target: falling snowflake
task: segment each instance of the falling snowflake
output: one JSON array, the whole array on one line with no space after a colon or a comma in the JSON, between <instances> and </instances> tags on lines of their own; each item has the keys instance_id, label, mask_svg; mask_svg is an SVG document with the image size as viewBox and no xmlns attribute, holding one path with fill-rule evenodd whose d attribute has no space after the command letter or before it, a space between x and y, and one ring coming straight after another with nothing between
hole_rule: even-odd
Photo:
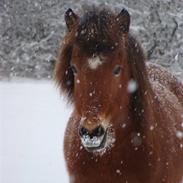
<instances>
[{"instance_id":1,"label":"falling snowflake","mask_svg":"<svg viewBox=\"0 0 183 183\"><path fill-rule=\"evenodd\" d=\"M116 171L117 174L121 175L121 172L118 168Z\"/></svg>"},{"instance_id":2,"label":"falling snowflake","mask_svg":"<svg viewBox=\"0 0 183 183\"><path fill-rule=\"evenodd\" d=\"M150 127L151 132L152 131L154 130L154 126L152 124Z\"/></svg>"},{"instance_id":3,"label":"falling snowflake","mask_svg":"<svg viewBox=\"0 0 183 183\"><path fill-rule=\"evenodd\" d=\"M179 131L177 131L176 134L177 138L182 139L183 137L183 132Z\"/></svg>"},{"instance_id":4,"label":"falling snowflake","mask_svg":"<svg viewBox=\"0 0 183 183\"><path fill-rule=\"evenodd\" d=\"M80 82L79 78L78 80L77 78L76 83L79 84Z\"/></svg>"},{"instance_id":5,"label":"falling snowflake","mask_svg":"<svg viewBox=\"0 0 183 183\"><path fill-rule=\"evenodd\" d=\"M137 82L135 80L131 79L128 83L127 90L129 93L133 93L137 90L138 86Z\"/></svg>"}]
</instances>

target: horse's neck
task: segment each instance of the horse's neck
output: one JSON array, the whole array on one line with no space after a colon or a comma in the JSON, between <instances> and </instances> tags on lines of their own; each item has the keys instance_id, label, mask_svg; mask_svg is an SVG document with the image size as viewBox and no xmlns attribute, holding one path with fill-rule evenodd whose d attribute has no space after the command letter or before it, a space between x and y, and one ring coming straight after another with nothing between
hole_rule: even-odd
<instances>
[{"instance_id":1,"label":"horse's neck","mask_svg":"<svg viewBox=\"0 0 183 183\"><path fill-rule=\"evenodd\" d=\"M127 42L127 49L128 55L127 59L129 64L130 75L132 75L130 77L137 82L138 87L135 93L131 94L130 105L130 115L133 116L133 120L137 123L134 123L141 128L142 123L148 123L148 121L154 122L155 113L154 109L155 109L153 102L154 98L154 94L149 80L148 78L148 74L146 68L145 61L145 57L143 51L141 47L135 39L135 38L130 35L129 36Z\"/></svg>"},{"instance_id":2,"label":"horse's neck","mask_svg":"<svg viewBox=\"0 0 183 183\"><path fill-rule=\"evenodd\" d=\"M154 99L155 94L154 93L150 82L148 78L148 74L146 70L145 62L144 62L142 54L138 57L131 57L132 62L131 67L132 76L137 83L138 87L135 93L131 94L130 102L129 115L131 118L132 124L134 129L136 133L141 133L141 135L145 137L144 143L148 142L146 143L148 144L144 144L148 149L152 148L147 146L149 146L149 144L153 144L154 139L154 135L155 134L151 133L151 127L155 126L156 121L157 117L157 111L156 111L159 105ZM160 145L155 145L158 146Z\"/></svg>"}]
</instances>

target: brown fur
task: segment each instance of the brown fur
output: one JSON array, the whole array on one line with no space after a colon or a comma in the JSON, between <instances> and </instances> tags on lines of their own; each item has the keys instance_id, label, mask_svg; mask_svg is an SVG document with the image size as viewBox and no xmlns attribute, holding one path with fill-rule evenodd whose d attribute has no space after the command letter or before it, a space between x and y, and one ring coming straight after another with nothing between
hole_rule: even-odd
<instances>
[{"instance_id":1,"label":"brown fur","mask_svg":"<svg viewBox=\"0 0 183 183\"><path fill-rule=\"evenodd\" d=\"M180 183L183 177L183 139L176 136L176 131L182 131L183 113L183 85L176 78L166 71L154 65L150 64L146 66L142 49L138 43L128 31L130 20L127 12L123 11L118 15L105 9L93 9L84 14L81 18L69 10L70 14L73 14L72 19L67 16L68 12L66 14L66 22L69 30L64 39L55 69L55 77L58 85L63 92L67 95L68 101L72 102L74 106L74 110L68 123L65 135L65 143L64 147L65 157L70 178L70 182L77 183L138 183ZM110 117L110 122L115 133L115 145L101 156L91 152L87 152L82 146L78 133L81 118L83 115L87 118L83 125L88 129L92 129L100 124L99 116L104 115L104 118ZM87 69L87 59L96 56L105 60L105 63L95 71ZM135 80L138 84L138 89L133 93L128 93L126 88L130 79ZM117 65L122 65L122 75L116 79L112 74L112 69ZM132 138L140 133L141 144L137 147L132 144ZM76 65L79 73L75 77L71 68L71 64ZM125 128L120 127L124 122L128 125ZM89 93L95 91L94 95L90 98ZM119 84L121 84L122 88L118 88Z\"/></svg>"}]
</instances>

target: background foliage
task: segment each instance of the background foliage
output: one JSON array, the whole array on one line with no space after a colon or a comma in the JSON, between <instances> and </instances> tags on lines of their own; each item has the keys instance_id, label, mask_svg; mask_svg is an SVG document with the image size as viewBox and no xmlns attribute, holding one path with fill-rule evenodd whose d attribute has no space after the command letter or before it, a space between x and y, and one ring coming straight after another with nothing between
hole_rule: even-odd
<instances>
[{"instance_id":1,"label":"background foliage","mask_svg":"<svg viewBox=\"0 0 183 183\"><path fill-rule=\"evenodd\" d=\"M7 78L24 77L41 79L44 78L50 79L51 77L60 43L64 35L65 31L64 13L68 8L72 8L76 12L80 13L83 8L87 4L92 4L85 0L0 0L0 79ZM170 69L179 77L183 78L183 12L183 0L124 0L96 0L92 2L101 6L105 4L119 11L124 7L131 13L131 31L138 39L141 42L147 56L148 60L162 65Z\"/></svg>"}]
</instances>

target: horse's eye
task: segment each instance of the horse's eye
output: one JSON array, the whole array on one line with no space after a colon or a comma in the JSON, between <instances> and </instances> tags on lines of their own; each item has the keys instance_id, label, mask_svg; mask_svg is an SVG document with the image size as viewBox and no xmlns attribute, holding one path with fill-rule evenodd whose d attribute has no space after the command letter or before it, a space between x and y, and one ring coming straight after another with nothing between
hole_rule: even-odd
<instances>
[{"instance_id":1,"label":"horse's eye","mask_svg":"<svg viewBox=\"0 0 183 183\"><path fill-rule=\"evenodd\" d=\"M115 67L113 71L113 73L115 76L119 76L122 70L122 67L119 65Z\"/></svg>"},{"instance_id":2,"label":"horse's eye","mask_svg":"<svg viewBox=\"0 0 183 183\"><path fill-rule=\"evenodd\" d=\"M71 64L71 69L74 75L78 74L77 73L77 71L76 66L72 65Z\"/></svg>"}]
</instances>

